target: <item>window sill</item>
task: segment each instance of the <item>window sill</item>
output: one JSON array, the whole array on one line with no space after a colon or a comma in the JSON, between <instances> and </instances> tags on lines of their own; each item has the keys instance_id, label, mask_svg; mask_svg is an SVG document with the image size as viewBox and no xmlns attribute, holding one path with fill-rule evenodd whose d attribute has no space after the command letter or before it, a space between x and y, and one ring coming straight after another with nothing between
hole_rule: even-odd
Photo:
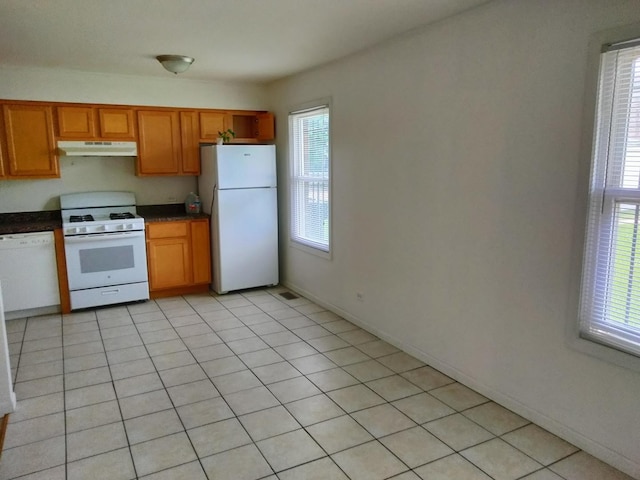
<instances>
[{"instance_id":1,"label":"window sill","mask_svg":"<svg viewBox=\"0 0 640 480\"><path fill-rule=\"evenodd\" d=\"M332 256L331 251L326 251L322 250L297 242L294 240L290 239L289 244L290 247L300 250L304 252L327 260L331 260Z\"/></svg>"},{"instance_id":2,"label":"window sill","mask_svg":"<svg viewBox=\"0 0 640 480\"><path fill-rule=\"evenodd\" d=\"M617 349L580 336L577 331L571 331L568 335L567 342L569 347L580 352L599 359L633 371L640 372L640 357L633 355Z\"/></svg>"}]
</instances>

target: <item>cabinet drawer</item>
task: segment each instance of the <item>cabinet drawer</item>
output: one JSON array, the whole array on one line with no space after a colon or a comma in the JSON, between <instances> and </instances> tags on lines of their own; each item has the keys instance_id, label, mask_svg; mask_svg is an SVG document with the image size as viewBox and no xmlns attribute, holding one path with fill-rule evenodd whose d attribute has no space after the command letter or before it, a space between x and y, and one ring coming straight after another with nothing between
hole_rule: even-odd
<instances>
[{"instance_id":1,"label":"cabinet drawer","mask_svg":"<svg viewBox=\"0 0 640 480\"><path fill-rule=\"evenodd\" d=\"M147 224L147 235L149 239L181 237L187 237L189 228L188 222L183 222L177 221L175 222L151 223Z\"/></svg>"}]
</instances>

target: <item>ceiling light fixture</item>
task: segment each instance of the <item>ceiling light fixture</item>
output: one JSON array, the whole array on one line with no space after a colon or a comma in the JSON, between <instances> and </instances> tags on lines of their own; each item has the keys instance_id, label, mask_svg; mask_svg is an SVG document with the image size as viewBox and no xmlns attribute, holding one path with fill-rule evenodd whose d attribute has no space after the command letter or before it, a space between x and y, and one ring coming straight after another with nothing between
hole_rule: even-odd
<instances>
[{"instance_id":1,"label":"ceiling light fixture","mask_svg":"<svg viewBox=\"0 0 640 480\"><path fill-rule=\"evenodd\" d=\"M186 71L194 61L194 58L186 56L180 55L160 55L155 58L162 64L162 65L166 70L175 74L182 73Z\"/></svg>"}]
</instances>

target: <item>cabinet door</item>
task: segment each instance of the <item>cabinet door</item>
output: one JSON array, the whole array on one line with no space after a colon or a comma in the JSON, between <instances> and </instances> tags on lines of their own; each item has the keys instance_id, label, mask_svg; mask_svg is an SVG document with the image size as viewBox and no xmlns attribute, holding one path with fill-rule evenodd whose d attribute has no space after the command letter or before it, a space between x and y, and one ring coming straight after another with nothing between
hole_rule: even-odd
<instances>
[{"instance_id":1,"label":"cabinet door","mask_svg":"<svg viewBox=\"0 0 640 480\"><path fill-rule=\"evenodd\" d=\"M54 140L52 107L35 105L4 104L3 109L7 144L8 166L8 172L9 176L20 178L59 178L59 165Z\"/></svg>"},{"instance_id":2,"label":"cabinet door","mask_svg":"<svg viewBox=\"0 0 640 480\"><path fill-rule=\"evenodd\" d=\"M110 139L135 140L134 114L133 110L127 109L117 109L99 108L98 110L100 129L100 137Z\"/></svg>"},{"instance_id":3,"label":"cabinet door","mask_svg":"<svg viewBox=\"0 0 640 480\"><path fill-rule=\"evenodd\" d=\"M0 113L0 179L6 179L6 174L7 168L6 164L8 160L7 147L3 117Z\"/></svg>"},{"instance_id":4,"label":"cabinet door","mask_svg":"<svg viewBox=\"0 0 640 480\"><path fill-rule=\"evenodd\" d=\"M205 283L207 284L211 282L211 253L209 221L206 219L202 220L193 220L191 223L191 240L193 264L193 284L199 284Z\"/></svg>"},{"instance_id":5,"label":"cabinet door","mask_svg":"<svg viewBox=\"0 0 640 480\"><path fill-rule=\"evenodd\" d=\"M257 124L256 138L261 141L272 140L275 138L275 126L274 115L271 113L260 113L256 115L256 126Z\"/></svg>"},{"instance_id":6,"label":"cabinet door","mask_svg":"<svg viewBox=\"0 0 640 480\"><path fill-rule=\"evenodd\" d=\"M155 290L176 287L186 286L190 284L192 276L191 263L191 257L188 238L184 237L173 238L149 240L147 244L147 248L150 290Z\"/></svg>"},{"instance_id":7,"label":"cabinet door","mask_svg":"<svg viewBox=\"0 0 640 480\"><path fill-rule=\"evenodd\" d=\"M60 138L83 139L91 139L96 138L94 109L90 107L57 107L58 134Z\"/></svg>"},{"instance_id":8,"label":"cabinet door","mask_svg":"<svg viewBox=\"0 0 640 480\"><path fill-rule=\"evenodd\" d=\"M200 169L199 134L199 121L198 112L180 112L181 143L182 147L182 156L181 173L189 175L200 175Z\"/></svg>"},{"instance_id":9,"label":"cabinet door","mask_svg":"<svg viewBox=\"0 0 640 480\"><path fill-rule=\"evenodd\" d=\"M170 288L189 286L192 282L193 274L189 221L177 221L175 222L163 222L151 223L146 225L148 267L150 288L152 291Z\"/></svg>"},{"instance_id":10,"label":"cabinet door","mask_svg":"<svg viewBox=\"0 0 640 480\"><path fill-rule=\"evenodd\" d=\"M214 142L217 140L219 131L223 131L230 127L225 120L227 116L225 112L200 112L200 140L210 142Z\"/></svg>"},{"instance_id":11,"label":"cabinet door","mask_svg":"<svg viewBox=\"0 0 640 480\"><path fill-rule=\"evenodd\" d=\"M177 111L138 111L138 133L139 137L138 146L137 175L178 175L180 170L181 152L179 117Z\"/></svg>"}]
</instances>

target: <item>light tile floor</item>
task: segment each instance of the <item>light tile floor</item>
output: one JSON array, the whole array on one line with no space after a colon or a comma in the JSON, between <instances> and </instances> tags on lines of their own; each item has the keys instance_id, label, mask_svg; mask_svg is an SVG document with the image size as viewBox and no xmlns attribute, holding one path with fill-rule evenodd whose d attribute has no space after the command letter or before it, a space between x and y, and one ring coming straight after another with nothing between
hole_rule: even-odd
<instances>
[{"instance_id":1,"label":"light tile floor","mask_svg":"<svg viewBox=\"0 0 640 480\"><path fill-rule=\"evenodd\" d=\"M187 296L74 313L8 321L7 325L18 406L10 420L0 467L0 479L46 480L213 479L244 480L379 480L393 478L397 480L512 480L613 480L630 478L363 330L304 298L284 299L282 287L217 297L210 295Z\"/></svg>"}]
</instances>

